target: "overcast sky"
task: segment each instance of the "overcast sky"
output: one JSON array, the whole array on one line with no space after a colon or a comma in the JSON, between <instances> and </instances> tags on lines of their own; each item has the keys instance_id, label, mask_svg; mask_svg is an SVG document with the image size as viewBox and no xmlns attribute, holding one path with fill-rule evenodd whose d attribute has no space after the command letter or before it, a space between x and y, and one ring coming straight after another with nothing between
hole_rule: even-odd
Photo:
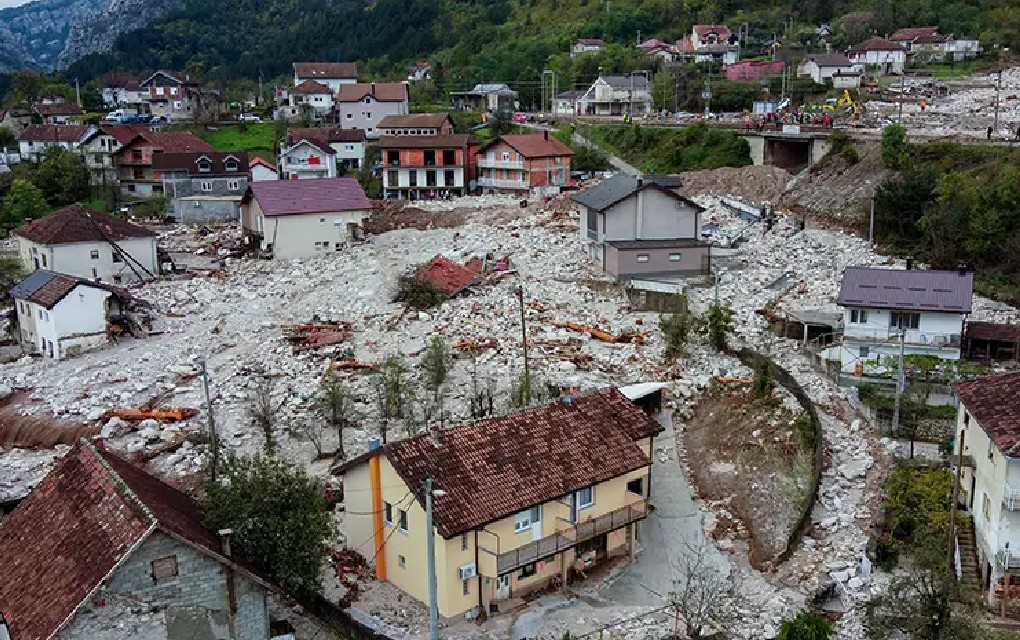
<instances>
[{"instance_id":1,"label":"overcast sky","mask_svg":"<svg viewBox=\"0 0 1020 640\"><path fill-rule=\"evenodd\" d=\"M30 1L31 0L0 0L0 8L4 8L22 5Z\"/></svg>"}]
</instances>

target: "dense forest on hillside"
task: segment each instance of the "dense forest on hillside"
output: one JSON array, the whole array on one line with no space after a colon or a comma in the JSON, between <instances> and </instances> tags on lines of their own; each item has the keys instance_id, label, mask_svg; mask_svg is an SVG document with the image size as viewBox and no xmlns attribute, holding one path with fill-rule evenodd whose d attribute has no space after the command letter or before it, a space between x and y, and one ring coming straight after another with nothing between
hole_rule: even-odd
<instances>
[{"instance_id":1,"label":"dense forest on hillside","mask_svg":"<svg viewBox=\"0 0 1020 640\"><path fill-rule=\"evenodd\" d=\"M211 80L283 76L294 60L359 60L366 76L402 78L409 64L426 57L446 90L461 89L481 81L520 82L519 90L539 84L543 68L559 70L561 91L590 79L602 68L606 72L630 71L642 65L631 45L650 36L673 40L688 32L694 23L727 23L734 29L747 24L749 52L761 51L772 38L780 38L785 46L813 45L817 25L830 22L836 30L835 46L840 47L905 26L936 24L945 32L980 37L985 43L1020 46L1020 14L1013 0L818 0L804 3L791 0L470 0L381 0L367 8L365 0L234 0L230 2L186 1L147 28L121 36L110 53L90 56L73 65L67 75L85 80L110 70L146 70L200 65ZM602 38L613 44L600 54L571 61L566 53L572 40L579 37ZM862 10L874 14L862 23L860 12L840 26L840 17Z\"/></svg>"}]
</instances>

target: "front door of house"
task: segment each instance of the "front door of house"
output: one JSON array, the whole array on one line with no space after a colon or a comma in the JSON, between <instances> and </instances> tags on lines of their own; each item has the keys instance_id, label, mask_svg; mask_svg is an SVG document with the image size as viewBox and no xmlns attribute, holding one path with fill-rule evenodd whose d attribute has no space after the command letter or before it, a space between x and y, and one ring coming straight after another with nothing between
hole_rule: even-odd
<instances>
[{"instance_id":1,"label":"front door of house","mask_svg":"<svg viewBox=\"0 0 1020 640\"><path fill-rule=\"evenodd\" d=\"M496 592L495 599L498 600L510 599L511 574L508 573L496 578Z\"/></svg>"}]
</instances>

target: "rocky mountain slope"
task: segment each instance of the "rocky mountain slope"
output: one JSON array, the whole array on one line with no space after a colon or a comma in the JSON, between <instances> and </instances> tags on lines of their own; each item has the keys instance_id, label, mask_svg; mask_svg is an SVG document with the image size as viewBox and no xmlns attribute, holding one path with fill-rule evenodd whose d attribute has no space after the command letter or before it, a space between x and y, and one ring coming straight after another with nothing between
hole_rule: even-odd
<instances>
[{"instance_id":1,"label":"rocky mountain slope","mask_svg":"<svg viewBox=\"0 0 1020 640\"><path fill-rule=\"evenodd\" d=\"M124 32L143 27L178 4L180 0L37 0L21 6L0 10L0 74L25 67L44 69L61 68L88 54L108 50L117 36Z\"/></svg>"}]
</instances>

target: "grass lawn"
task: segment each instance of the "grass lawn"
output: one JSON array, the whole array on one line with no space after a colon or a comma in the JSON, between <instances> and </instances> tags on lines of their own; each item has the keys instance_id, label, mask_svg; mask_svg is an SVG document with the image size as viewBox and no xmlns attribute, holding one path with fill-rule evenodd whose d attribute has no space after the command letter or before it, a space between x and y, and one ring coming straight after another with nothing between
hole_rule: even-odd
<instances>
[{"instance_id":1,"label":"grass lawn","mask_svg":"<svg viewBox=\"0 0 1020 640\"><path fill-rule=\"evenodd\" d=\"M244 125L221 126L215 129L208 130L203 137L215 148L222 151L243 151L248 152L250 157L260 156L271 162L275 162L274 139L274 123L251 123Z\"/></svg>"}]
</instances>

